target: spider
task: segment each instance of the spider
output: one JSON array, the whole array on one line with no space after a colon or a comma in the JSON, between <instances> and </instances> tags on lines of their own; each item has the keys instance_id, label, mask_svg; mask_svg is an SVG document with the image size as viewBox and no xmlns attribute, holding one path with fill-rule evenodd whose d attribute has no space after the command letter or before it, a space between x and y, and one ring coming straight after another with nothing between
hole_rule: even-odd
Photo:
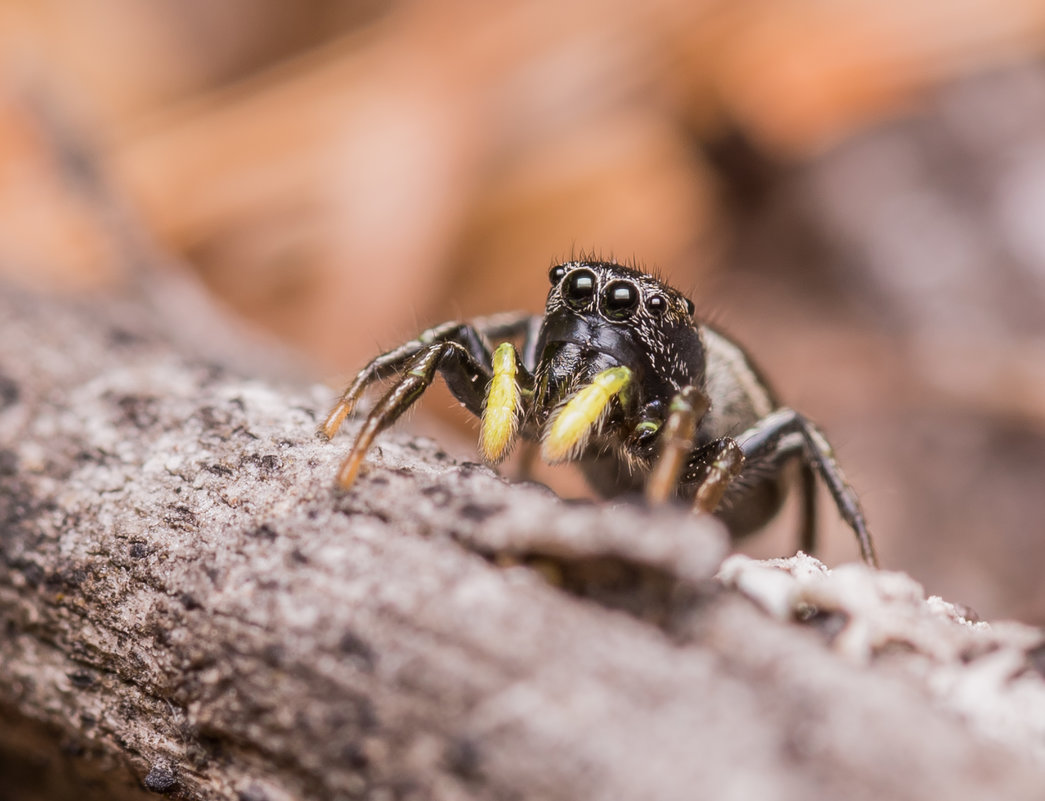
<instances>
[{"instance_id":1,"label":"spider","mask_svg":"<svg viewBox=\"0 0 1045 801\"><path fill-rule=\"evenodd\" d=\"M692 300L651 275L617 263L583 259L556 265L548 272L551 284L543 317L519 313L498 314L468 322L450 321L434 327L368 363L345 390L318 430L331 439L371 383L395 377L392 385L367 416L337 476L341 487L350 488L374 439L418 399L440 372L453 395L480 420L479 451L489 464L502 461L518 438L540 442L540 456L548 463L577 461L593 489L605 497L641 492L652 505L676 498L723 520L735 538L765 525L781 507L798 463L802 495L801 549L812 552L816 545L815 475L823 479L842 517L854 531L865 563L877 566L872 539L857 497L844 476L824 435L806 416L780 404L743 348L695 316Z\"/></svg>"}]
</instances>

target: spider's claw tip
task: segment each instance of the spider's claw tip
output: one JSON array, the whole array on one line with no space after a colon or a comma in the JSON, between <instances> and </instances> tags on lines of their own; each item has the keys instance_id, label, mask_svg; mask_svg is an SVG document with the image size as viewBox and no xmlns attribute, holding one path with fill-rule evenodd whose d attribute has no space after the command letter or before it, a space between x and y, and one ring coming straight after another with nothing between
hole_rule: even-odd
<instances>
[{"instance_id":1,"label":"spider's claw tip","mask_svg":"<svg viewBox=\"0 0 1045 801\"><path fill-rule=\"evenodd\" d=\"M333 408L327 416L323 423L318 427L317 431L328 440L332 439L348 415L353 411L354 403L346 400L340 400Z\"/></svg>"},{"instance_id":2,"label":"spider's claw tip","mask_svg":"<svg viewBox=\"0 0 1045 801\"><path fill-rule=\"evenodd\" d=\"M652 507L659 506L667 503L668 499L669 491L660 485L652 482L648 483L644 493L644 499L647 506Z\"/></svg>"},{"instance_id":3,"label":"spider's claw tip","mask_svg":"<svg viewBox=\"0 0 1045 801\"><path fill-rule=\"evenodd\" d=\"M363 459L363 454L352 451L342 464L337 477L338 486L343 490L347 490L351 488L357 479Z\"/></svg>"}]
</instances>

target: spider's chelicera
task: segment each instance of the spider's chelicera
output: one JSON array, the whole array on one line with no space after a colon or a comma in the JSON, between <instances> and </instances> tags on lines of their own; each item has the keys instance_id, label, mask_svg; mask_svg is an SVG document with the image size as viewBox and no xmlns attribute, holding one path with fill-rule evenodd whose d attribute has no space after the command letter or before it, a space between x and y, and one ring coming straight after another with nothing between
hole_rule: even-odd
<instances>
[{"instance_id":1,"label":"spider's chelicera","mask_svg":"<svg viewBox=\"0 0 1045 801\"><path fill-rule=\"evenodd\" d=\"M398 418L441 373L453 395L481 420L479 449L489 463L501 462L519 437L540 442L541 458L550 463L577 461L594 489L605 496L642 491L652 504L676 498L723 519L735 537L763 526L781 506L797 462L802 492L801 548L811 552L815 545L815 475L822 477L843 517L856 534L864 562L877 564L872 541L861 507L820 430L800 413L780 405L743 349L709 325L694 319L694 304L680 292L648 274L615 263L581 260L552 267L544 317L515 313L439 325L371 361L349 385L319 430L331 438L372 382L395 377L393 385L371 410L338 474L340 486L350 487L375 436Z\"/></svg>"}]
</instances>

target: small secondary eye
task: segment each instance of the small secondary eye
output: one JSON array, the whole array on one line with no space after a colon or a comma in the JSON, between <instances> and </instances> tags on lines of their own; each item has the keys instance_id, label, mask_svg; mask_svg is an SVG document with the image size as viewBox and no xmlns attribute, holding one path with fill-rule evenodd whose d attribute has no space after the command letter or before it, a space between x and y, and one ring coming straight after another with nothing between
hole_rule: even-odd
<instances>
[{"instance_id":1,"label":"small secondary eye","mask_svg":"<svg viewBox=\"0 0 1045 801\"><path fill-rule=\"evenodd\" d=\"M652 295L646 302L646 306L651 313L658 315L664 313L667 308L667 300L661 295Z\"/></svg>"},{"instance_id":2,"label":"small secondary eye","mask_svg":"<svg viewBox=\"0 0 1045 801\"><path fill-rule=\"evenodd\" d=\"M585 269L578 269L570 272L562 288L562 294L568 304L575 309L579 310L589 307L595 293L596 283L596 276L592 271Z\"/></svg>"},{"instance_id":3,"label":"small secondary eye","mask_svg":"<svg viewBox=\"0 0 1045 801\"><path fill-rule=\"evenodd\" d=\"M688 314L693 315L695 311L695 306L692 300L685 298L686 305Z\"/></svg>"},{"instance_id":4,"label":"small secondary eye","mask_svg":"<svg viewBox=\"0 0 1045 801\"><path fill-rule=\"evenodd\" d=\"M608 284L603 294L603 310L606 316L615 320L623 320L630 316L638 306L639 298L638 289L630 282L618 280Z\"/></svg>"},{"instance_id":5,"label":"small secondary eye","mask_svg":"<svg viewBox=\"0 0 1045 801\"><path fill-rule=\"evenodd\" d=\"M566 274L566 267L562 265L558 265L551 268L549 272L549 279L552 285L558 284Z\"/></svg>"}]
</instances>

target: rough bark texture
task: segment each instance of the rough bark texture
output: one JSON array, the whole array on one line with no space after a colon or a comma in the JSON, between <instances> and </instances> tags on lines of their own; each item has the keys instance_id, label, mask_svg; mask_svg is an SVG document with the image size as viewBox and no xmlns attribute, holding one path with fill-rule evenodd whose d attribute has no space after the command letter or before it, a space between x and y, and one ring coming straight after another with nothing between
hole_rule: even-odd
<instances>
[{"instance_id":1,"label":"rough bark texture","mask_svg":"<svg viewBox=\"0 0 1045 801\"><path fill-rule=\"evenodd\" d=\"M727 545L719 527L675 510L562 503L541 486L508 483L480 464L454 464L434 443L388 432L352 492L336 492L332 480L347 440L323 444L312 434L330 392L249 378L177 351L135 304L108 299L73 304L0 290L0 798L135 798L145 795L252 801L310 798L525 799L1039 799L1045 782L1045 650L1040 632L1016 624L976 625L902 575L846 566L830 572L806 556L765 564L734 557L719 568Z\"/></svg>"}]
</instances>

